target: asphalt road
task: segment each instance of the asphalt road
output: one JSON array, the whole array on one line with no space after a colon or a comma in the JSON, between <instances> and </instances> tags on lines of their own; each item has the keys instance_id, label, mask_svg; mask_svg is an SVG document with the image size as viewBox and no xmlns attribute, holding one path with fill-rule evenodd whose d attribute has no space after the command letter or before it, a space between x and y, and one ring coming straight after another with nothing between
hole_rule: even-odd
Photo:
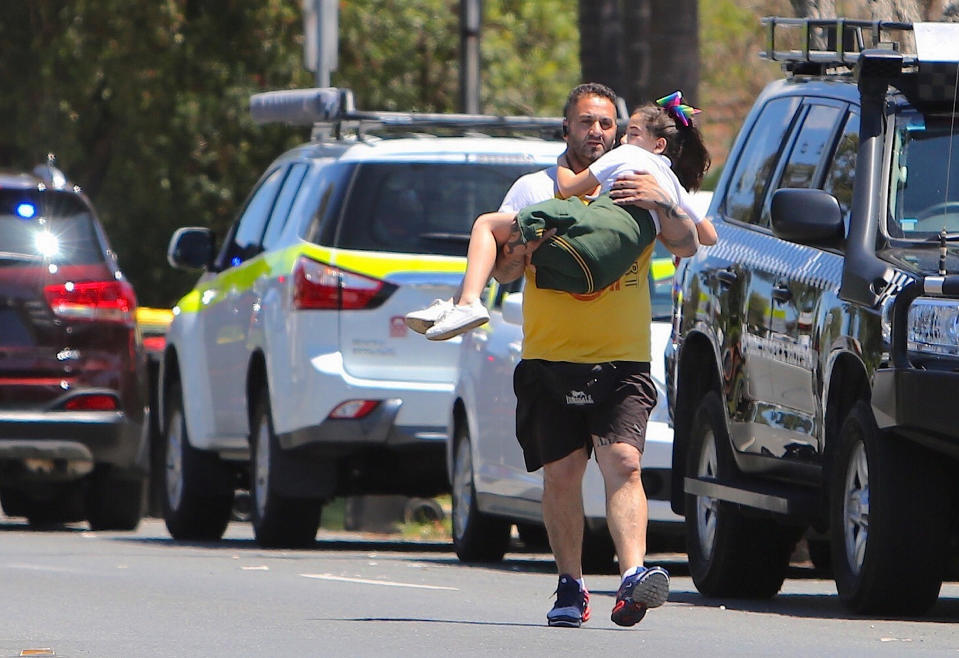
<instances>
[{"instance_id":1,"label":"asphalt road","mask_svg":"<svg viewBox=\"0 0 959 658\"><path fill-rule=\"evenodd\" d=\"M0 657L21 655L24 650L50 649L57 656L523 656L594 655L745 656L958 655L959 643L959 584L947 583L937 607L924 619L879 619L850 616L840 607L833 583L803 565L793 568L781 594L770 601L707 601L694 590L682 554L652 555L649 562L664 565L673 576L669 601L632 629L618 628L608 619L619 577L615 575L587 575L594 617L581 629L550 629L544 623L556 583L552 559L545 553L510 553L500 565L461 565L447 544L403 542L392 536L321 531L312 550L262 550L254 544L248 524L232 523L222 543L184 544L171 541L161 521L146 519L137 533L92 533L79 526L40 532L8 519L0 519Z\"/></svg>"}]
</instances>

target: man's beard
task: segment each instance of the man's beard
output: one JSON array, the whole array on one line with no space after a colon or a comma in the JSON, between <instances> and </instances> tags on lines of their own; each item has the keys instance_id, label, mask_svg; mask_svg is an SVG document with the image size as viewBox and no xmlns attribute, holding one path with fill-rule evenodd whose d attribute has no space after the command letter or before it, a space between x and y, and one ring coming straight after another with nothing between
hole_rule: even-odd
<instances>
[{"instance_id":1,"label":"man's beard","mask_svg":"<svg viewBox=\"0 0 959 658\"><path fill-rule=\"evenodd\" d=\"M574 154L577 159L581 161L580 165L587 166L594 162L611 148L611 144L594 145L582 143L574 150Z\"/></svg>"}]
</instances>

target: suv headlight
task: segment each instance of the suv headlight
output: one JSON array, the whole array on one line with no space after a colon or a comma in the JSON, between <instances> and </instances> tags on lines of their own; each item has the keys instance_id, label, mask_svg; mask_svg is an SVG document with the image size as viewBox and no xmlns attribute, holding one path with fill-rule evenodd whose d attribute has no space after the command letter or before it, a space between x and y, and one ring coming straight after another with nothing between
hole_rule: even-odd
<instances>
[{"instance_id":1,"label":"suv headlight","mask_svg":"<svg viewBox=\"0 0 959 658\"><path fill-rule=\"evenodd\" d=\"M909 308L908 319L907 350L928 353L950 355L959 355L959 300L930 298L917 298Z\"/></svg>"}]
</instances>

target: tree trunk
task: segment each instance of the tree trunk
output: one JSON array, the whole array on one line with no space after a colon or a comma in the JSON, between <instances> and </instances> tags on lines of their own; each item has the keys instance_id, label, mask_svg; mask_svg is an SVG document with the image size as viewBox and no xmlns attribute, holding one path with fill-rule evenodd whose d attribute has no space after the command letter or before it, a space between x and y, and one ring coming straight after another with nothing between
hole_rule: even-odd
<instances>
[{"instance_id":1,"label":"tree trunk","mask_svg":"<svg viewBox=\"0 0 959 658\"><path fill-rule=\"evenodd\" d=\"M580 54L582 76L583 82L598 82L608 85L619 94L623 93L624 85L622 49L623 38L622 19L619 0L579 0Z\"/></svg>"},{"instance_id":2,"label":"tree trunk","mask_svg":"<svg viewBox=\"0 0 959 658\"><path fill-rule=\"evenodd\" d=\"M698 29L698 0L650 0L648 43L649 52L647 81L644 89L630 100L634 103L640 103L666 95L676 90L682 90L685 102L698 104L698 88L700 71Z\"/></svg>"},{"instance_id":3,"label":"tree trunk","mask_svg":"<svg viewBox=\"0 0 959 658\"><path fill-rule=\"evenodd\" d=\"M606 83L623 97L629 110L641 103L681 88L688 99L695 101L699 78L698 0L579 0L579 10L581 67L583 80Z\"/></svg>"}]
</instances>

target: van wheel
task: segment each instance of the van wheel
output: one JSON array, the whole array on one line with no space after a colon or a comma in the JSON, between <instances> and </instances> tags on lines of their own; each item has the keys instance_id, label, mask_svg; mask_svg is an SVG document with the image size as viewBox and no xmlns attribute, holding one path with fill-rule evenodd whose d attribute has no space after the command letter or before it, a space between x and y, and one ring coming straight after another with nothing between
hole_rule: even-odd
<instances>
[{"instance_id":1,"label":"van wheel","mask_svg":"<svg viewBox=\"0 0 959 658\"><path fill-rule=\"evenodd\" d=\"M276 484L280 476L277 466L284 456L280 450L274 430L268 390L264 384L255 397L251 428L251 496L252 500L251 521L257 543L264 547L306 547L313 544L319 527L323 501L319 499L289 497L278 493Z\"/></svg>"},{"instance_id":2,"label":"van wheel","mask_svg":"<svg viewBox=\"0 0 959 658\"><path fill-rule=\"evenodd\" d=\"M167 528L173 539L191 541L210 541L221 539L229 521L233 498L233 471L215 454L197 449L190 445L183 408L181 383L177 382L171 385L164 436L165 450L164 482L165 486L164 507L164 519Z\"/></svg>"},{"instance_id":3,"label":"van wheel","mask_svg":"<svg viewBox=\"0 0 959 658\"><path fill-rule=\"evenodd\" d=\"M898 436L880 431L867 403L859 401L852 408L842 426L830 490L830 521L833 571L840 599L847 608L859 613L921 614L936 602L943 578L949 527L948 511L951 507L950 487L942 463L929 452Z\"/></svg>"},{"instance_id":4,"label":"van wheel","mask_svg":"<svg viewBox=\"0 0 959 658\"><path fill-rule=\"evenodd\" d=\"M497 562L503 559L510 540L511 523L507 520L482 513L477 507L472 465L469 431L463 423L457 430L456 445L454 457L452 491L452 532L455 551L459 559L464 562Z\"/></svg>"},{"instance_id":5,"label":"van wheel","mask_svg":"<svg viewBox=\"0 0 959 658\"><path fill-rule=\"evenodd\" d=\"M697 588L704 596L717 597L770 598L779 592L784 580L792 548L797 538L796 531L768 519L744 516L735 505L709 497L687 494L685 498L685 519L690 573ZM712 391L703 398L695 413L687 454L686 476L728 482L736 473L732 457L722 401L718 393Z\"/></svg>"}]
</instances>

